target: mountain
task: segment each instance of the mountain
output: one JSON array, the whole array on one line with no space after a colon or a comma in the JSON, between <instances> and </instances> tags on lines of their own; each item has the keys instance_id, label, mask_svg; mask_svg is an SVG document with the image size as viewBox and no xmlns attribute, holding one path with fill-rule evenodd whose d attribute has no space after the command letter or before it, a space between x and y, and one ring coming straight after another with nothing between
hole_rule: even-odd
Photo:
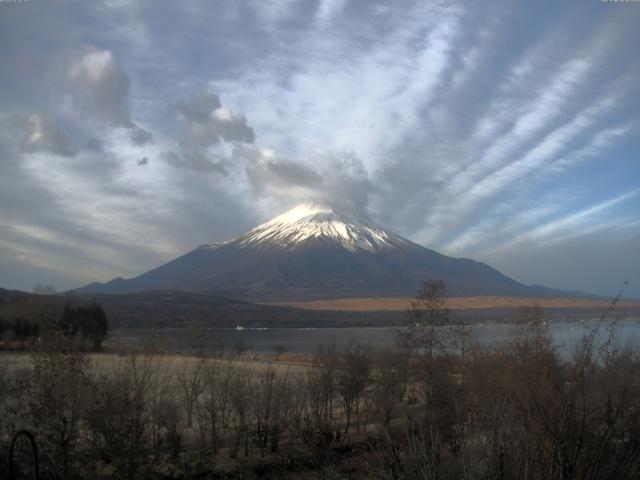
<instances>
[{"instance_id":1,"label":"mountain","mask_svg":"<svg viewBox=\"0 0 640 480\"><path fill-rule=\"evenodd\" d=\"M414 295L424 280L441 278L448 284L450 292L455 295L557 296L565 293L538 286L527 286L519 283L485 264L473 260L449 257L423 247L388 231L365 218L337 212L325 206L307 203L299 206L255 228L244 235L226 242L203 245L176 259L131 279L117 278L104 284L94 283L77 290L80 294L89 292L120 294L162 289L231 296L252 301L280 301L359 297L405 297Z\"/></svg>"}]
</instances>

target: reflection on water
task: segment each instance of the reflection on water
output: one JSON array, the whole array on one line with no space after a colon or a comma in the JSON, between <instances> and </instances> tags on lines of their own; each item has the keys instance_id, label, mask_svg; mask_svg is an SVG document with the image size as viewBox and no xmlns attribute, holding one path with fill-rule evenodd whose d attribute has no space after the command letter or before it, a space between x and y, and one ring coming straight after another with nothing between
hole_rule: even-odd
<instances>
[{"instance_id":1,"label":"reflection on water","mask_svg":"<svg viewBox=\"0 0 640 480\"><path fill-rule=\"evenodd\" d=\"M335 345L338 350L347 346L349 342L359 342L378 348L393 347L393 328L355 328L320 328L298 329L288 328L258 329L202 329L122 330L113 332L106 344L112 347L153 346L167 351L180 352L192 352L197 350L214 353L223 349L227 355L240 350L258 353L272 353L276 351L285 351L293 353L313 353L321 346ZM564 355L570 355L580 340L597 324L593 321L556 323L550 327L555 344ZM490 323L470 326L471 336L482 345L499 345L512 337L516 329L513 325L501 323ZM616 334L616 346L621 348L629 346L634 348L640 341L640 322L635 320L623 320L619 322ZM607 336L606 323L600 327L598 336L601 341Z\"/></svg>"}]
</instances>

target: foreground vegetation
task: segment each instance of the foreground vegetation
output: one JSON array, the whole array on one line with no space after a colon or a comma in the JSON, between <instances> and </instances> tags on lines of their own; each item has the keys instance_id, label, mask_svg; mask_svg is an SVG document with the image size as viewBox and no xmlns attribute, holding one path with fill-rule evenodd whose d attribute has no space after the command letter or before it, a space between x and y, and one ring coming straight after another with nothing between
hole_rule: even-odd
<instances>
[{"instance_id":1,"label":"foreground vegetation","mask_svg":"<svg viewBox=\"0 0 640 480\"><path fill-rule=\"evenodd\" d=\"M603 323L587 332L570 362L560 358L540 310L533 307L519 311L512 341L495 348L476 345L464 326L444 327L449 321L442 284L428 283L413 304L405 328L398 330L396 350L378 351L354 343L340 353L330 348L319 351L306 367L199 358L167 364L167 358L153 353L110 357L108 362L87 354L62 334L54 332L21 362L0 363L0 459L6 458L12 433L24 428L33 433L39 449L40 471L47 478L255 478L512 479L631 479L640 476L640 358L635 352L618 350L615 338L617 322ZM16 443L16 465L26 474L34 466L25 439ZM9 467L0 463L0 473Z\"/></svg>"}]
</instances>

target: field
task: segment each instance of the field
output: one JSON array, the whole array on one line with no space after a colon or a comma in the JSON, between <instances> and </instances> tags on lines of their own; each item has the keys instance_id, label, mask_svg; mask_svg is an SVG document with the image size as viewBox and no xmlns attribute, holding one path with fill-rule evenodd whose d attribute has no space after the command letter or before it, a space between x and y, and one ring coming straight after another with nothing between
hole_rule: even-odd
<instances>
[{"instance_id":1,"label":"field","mask_svg":"<svg viewBox=\"0 0 640 480\"><path fill-rule=\"evenodd\" d=\"M136 355L141 358L151 358L154 368L171 376L186 369L191 369L199 365L228 366L240 370L249 370L255 372L263 372L270 369L280 373L295 374L302 374L308 369L308 365L297 359L290 358L285 355L282 356L283 360L279 361L266 356L262 358L253 358L221 359L188 355L172 354L164 354L148 356L142 353ZM119 353L90 353L86 355L92 367L99 372L107 372L116 370L130 359L130 355ZM8 371L30 369L33 362L31 353L15 352L0 352L0 362Z\"/></svg>"},{"instance_id":2,"label":"field","mask_svg":"<svg viewBox=\"0 0 640 480\"><path fill-rule=\"evenodd\" d=\"M599 308L606 309L610 303L610 299L592 298L531 298L492 296L472 296L468 297L452 297L448 299L448 307L453 310L478 309L515 308L537 305L543 308ZM332 311L350 311L354 312L371 311L405 311L413 299L409 298L342 298L334 299L292 302L282 302L270 303L269 305L287 306L309 310ZM640 301L624 300L618 303L619 308L640 308Z\"/></svg>"}]
</instances>

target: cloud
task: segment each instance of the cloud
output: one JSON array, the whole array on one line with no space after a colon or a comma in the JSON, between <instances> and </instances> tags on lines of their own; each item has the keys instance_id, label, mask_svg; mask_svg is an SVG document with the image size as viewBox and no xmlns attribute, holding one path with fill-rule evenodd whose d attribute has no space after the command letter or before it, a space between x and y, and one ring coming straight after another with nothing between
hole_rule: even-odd
<instances>
[{"instance_id":1,"label":"cloud","mask_svg":"<svg viewBox=\"0 0 640 480\"><path fill-rule=\"evenodd\" d=\"M72 95L78 106L98 117L103 119L115 127L123 127L129 130L132 143L136 145L143 145L151 141L153 135L132 121L129 106L129 99L130 79L122 66L110 50L94 50L84 55L70 66L69 75L74 84Z\"/></svg>"},{"instance_id":2,"label":"cloud","mask_svg":"<svg viewBox=\"0 0 640 480\"><path fill-rule=\"evenodd\" d=\"M145 166L149 164L149 161L147 157L140 158L142 159L137 160L137 166Z\"/></svg>"},{"instance_id":3,"label":"cloud","mask_svg":"<svg viewBox=\"0 0 640 480\"><path fill-rule=\"evenodd\" d=\"M362 161L352 153L326 154L315 158L312 166L280 157L273 150L242 146L234 148L234 159L245 163L245 172L252 186L255 195L288 204L306 201L313 201L332 206L341 211L367 213L369 198L372 188L368 173Z\"/></svg>"},{"instance_id":4,"label":"cloud","mask_svg":"<svg viewBox=\"0 0 640 480\"><path fill-rule=\"evenodd\" d=\"M177 149L163 152L163 159L172 166L214 173L248 182L254 197L268 201L280 208L302 201L314 201L333 206L339 209L366 213L372 188L368 172L362 160L353 153L316 153L307 159L289 158L273 148L262 148L255 145L256 137L254 130L248 123L245 114L234 112L222 104L219 96L208 88L169 104L169 111L183 129L183 134L178 142Z\"/></svg>"},{"instance_id":5,"label":"cloud","mask_svg":"<svg viewBox=\"0 0 640 480\"><path fill-rule=\"evenodd\" d=\"M597 215L619 204L630 200L640 195L640 188L637 188L581 210L538 226L529 231L522 233L505 244L493 247L492 251L497 251L503 248L510 247L524 241L552 242L555 237L559 235L563 237L569 232L579 231L585 229L589 224L588 220Z\"/></svg>"},{"instance_id":6,"label":"cloud","mask_svg":"<svg viewBox=\"0 0 640 480\"><path fill-rule=\"evenodd\" d=\"M329 25L332 20L342 12L346 5L346 0L321 0L317 11L315 15L315 19L321 28Z\"/></svg>"},{"instance_id":7,"label":"cloud","mask_svg":"<svg viewBox=\"0 0 640 480\"><path fill-rule=\"evenodd\" d=\"M224 176L228 176L228 168L229 160L224 156L216 158L212 157L211 153L207 151L191 150L182 150L181 154L174 151L167 151L162 153L162 158L170 165L177 168L190 169L201 172L207 172L216 173Z\"/></svg>"},{"instance_id":8,"label":"cloud","mask_svg":"<svg viewBox=\"0 0 640 480\"><path fill-rule=\"evenodd\" d=\"M247 120L244 114L232 112L229 108L222 106L217 95L207 90L193 95L187 99L174 102L169 108L178 118L186 123L188 128L186 138L181 141L187 144L199 147L213 145L223 140L227 142L237 142L254 143L255 135L253 129L247 124Z\"/></svg>"},{"instance_id":9,"label":"cloud","mask_svg":"<svg viewBox=\"0 0 640 480\"><path fill-rule=\"evenodd\" d=\"M138 149L127 145L115 150L111 141L105 143L102 150L80 149L74 157L53 156L47 152L20 154L20 138L12 134L6 124L12 119L0 115L0 217L0 285L31 290L36 281L45 281L63 290L96 280L105 281L118 276L132 276L172 258L202 243L225 240L246 230L257 222L252 212L222 185L213 184L207 176L192 175L191 171L171 169L162 162L150 162L141 169L132 154L139 154ZM158 146L149 146L147 159L160 154ZM222 223L228 226L223 231L219 227Z\"/></svg>"},{"instance_id":10,"label":"cloud","mask_svg":"<svg viewBox=\"0 0 640 480\"><path fill-rule=\"evenodd\" d=\"M29 116L27 120L23 122L23 140L20 147L21 151L26 153L43 152L69 157L75 155L75 151L72 147L66 135L56 123L50 118L38 113L35 113Z\"/></svg>"},{"instance_id":11,"label":"cloud","mask_svg":"<svg viewBox=\"0 0 640 480\"><path fill-rule=\"evenodd\" d=\"M207 124L211 119L212 113L222 107L219 97L215 93L205 90L186 99L179 100L170 105L170 110L179 115L187 122L195 124Z\"/></svg>"},{"instance_id":12,"label":"cloud","mask_svg":"<svg viewBox=\"0 0 640 480\"><path fill-rule=\"evenodd\" d=\"M138 126L134 126L130 131L130 136L131 140L134 145L141 146L146 144L152 141L153 135L148 131Z\"/></svg>"},{"instance_id":13,"label":"cloud","mask_svg":"<svg viewBox=\"0 0 640 480\"><path fill-rule=\"evenodd\" d=\"M637 87L630 79L637 75L638 63L619 62L628 55L623 39L630 33L631 24L617 15L580 17L580 27L569 30L560 27L561 22L539 35L526 36L523 32L538 31L532 26L517 32L520 15L509 11L509 22L499 26L493 34L494 38L511 38L521 43L499 55L484 49L485 62L467 75L467 86L462 90L452 84L449 92L443 92L422 115L423 127L418 138L408 137L405 143L394 147L387 164L375 173L375 209L396 228L420 242L454 254L470 255L475 245L487 236L493 237L497 226L517 222L520 215L538 207L540 198L549 198L548 191L575 190L585 181L575 173L588 167L586 160L599 162L603 171L606 162L612 162L629 172L628 154L616 159L607 152L626 143L622 138L630 129L611 131L611 125L627 125L632 109L625 108ZM556 213L564 208L564 204L550 204L548 208ZM483 83L483 71L490 72L491 83ZM464 49L464 43L453 47L454 56ZM582 201L590 200L587 193ZM506 203L510 209L501 210Z\"/></svg>"},{"instance_id":14,"label":"cloud","mask_svg":"<svg viewBox=\"0 0 640 480\"><path fill-rule=\"evenodd\" d=\"M235 113L221 104L219 96L208 90L204 90L193 95L188 98L176 101L169 105L169 110L184 128L184 134L178 143L178 152L169 152L165 157L170 163L176 166L188 166L201 171L213 171L227 175L228 156L231 152L224 144L242 143L251 144L255 139L255 134L253 130L248 124L245 115L241 113Z\"/></svg>"},{"instance_id":15,"label":"cloud","mask_svg":"<svg viewBox=\"0 0 640 480\"><path fill-rule=\"evenodd\" d=\"M278 157L273 150L263 149L247 146L236 146L233 152L234 159L245 164L244 170L253 188L254 194L260 197L284 198L290 201L295 200L305 199L313 192L319 189L323 178L316 172L310 168L287 159Z\"/></svg>"},{"instance_id":16,"label":"cloud","mask_svg":"<svg viewBox=\"0 0 640 480\"><path fill-rule=\"evenodd\" d=\"M321 170L323 177L322 191L318 193L320 199L341 209L354 212L368 213L369 201L374 188L367 169L363 161L353 153L346 152L344 153L330 154L324 157Z\"/></svg>"}]
</instances>

